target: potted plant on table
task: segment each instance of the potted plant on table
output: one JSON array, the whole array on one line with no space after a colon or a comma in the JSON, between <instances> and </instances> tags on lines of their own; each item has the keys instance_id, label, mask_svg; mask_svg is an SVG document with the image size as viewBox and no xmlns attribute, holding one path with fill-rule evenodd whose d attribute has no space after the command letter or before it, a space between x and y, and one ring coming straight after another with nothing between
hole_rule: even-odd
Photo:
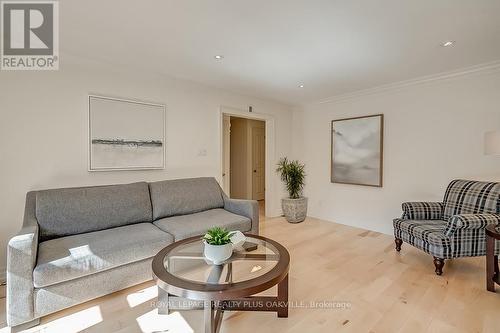
<instances>
[{"instance_id":1,"label":"potted plant on table","mask_svg":"<svg viewBox=\"0 0 500 333\"><path fill-rule=\"evenodd\" d=\"M204 256L215 264L218 265L230 258L233 252L233 245L231 239L233 232L229 232L224 228L218 227L214 227L209 229L203 238L204 242Z\"/></svg>"},{"instance_id":2,"label":"potted plant on table","mask_svg":"<svg viewBox=\"0 0 500 333\"><path fill-rule=\"evenodd\" d=\"M282 207L283 213L287 221L291 223L298 223L305 220L307 212L307 198L302 196L302 192L305 184L305 165L296 160L290 161L285 157L280 160L276 172L280 174L281 179L284 183L289 196L288 198L282 198Z\"/></svg>"}]
</instances>

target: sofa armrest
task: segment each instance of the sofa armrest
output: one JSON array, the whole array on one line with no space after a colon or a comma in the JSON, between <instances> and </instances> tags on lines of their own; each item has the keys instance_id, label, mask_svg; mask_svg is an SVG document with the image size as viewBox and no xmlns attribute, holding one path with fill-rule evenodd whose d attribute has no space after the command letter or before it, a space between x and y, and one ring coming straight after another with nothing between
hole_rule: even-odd
<instances>
[{"instance_id":1,"label":"sofa armrest","mask_svg":"<svg viewBox=\"0 0 500 333\"><path fill-rule=\"evenodd\" d=\"M9 240L7 251L7 320L8 326L16 326L34 319L34 295L33 272L36 262L37 256L39 228L35 216L35 206L36 194L33 192L28 192L26 199L25 214L22 228L19 233Z\"/></svg>"},{"instance_id":2,"label":"sofa armrest","mask_svg":"<svg viewBox=\"0 0 500 333\"><path fill-rule=\"evenodd\" d=\"M251 228L250 233L258 235L259 233L259 209L258 202L254 200L250 200L232 199L228 197L224 193L224 209L232 213L244 216L251 220Z\"/></svg>"},{"instance_id":3,"label":"sofa armrest","mask_svg":"<svg viewBox=\"0 0 500 333\"><path fill-rule=\"evenodd\" d=\"M453 235L457 230L462 229L485 229L487 225L492 224L496 225L500 223L500 214L461 214L459 215L454 215L449 219L447 223L447 227L445 231L445 235L449 237Z\"/></svg>"},{"instance_id":4,"label":"sofa armrest","mask_svg":"<svg viewBox=\"0 0 500 333\"><path fill-rule=\"evenodd\" d=\"M402 219L419 220L437 220L442 219L443 215L443 203L439 202L405 202L402 204L403 214Z\"/></svg>"}]
</instances>

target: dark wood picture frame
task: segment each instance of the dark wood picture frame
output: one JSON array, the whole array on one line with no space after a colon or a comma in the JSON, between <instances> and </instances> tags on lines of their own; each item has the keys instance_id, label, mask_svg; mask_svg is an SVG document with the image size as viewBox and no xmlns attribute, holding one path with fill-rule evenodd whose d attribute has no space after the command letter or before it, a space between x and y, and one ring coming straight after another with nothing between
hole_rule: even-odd
<instances>
[{"instance_id":1,"label":"dark wood picture frame","mask_svg":"<svg viewBox=\"0 0 500 333\"><path fill-rule=\"evenodd\" d=\"M331 183L346 184L366 186L373 187L383 187L383 161L384 159L383 154L384 124L384 114L375 114L373 115L363 116L347 118L332 120L330 130L331 138L330 155L331 153L330 166L330 179ZM378 184L368 184L352 182L346 182L338 181L334 179L334 126L335 122L348 121L367 118L371 118L374 117L380 117L380 144L379 151L380 149L379 174L379 180Z\"/></svg>"}]
</instances>

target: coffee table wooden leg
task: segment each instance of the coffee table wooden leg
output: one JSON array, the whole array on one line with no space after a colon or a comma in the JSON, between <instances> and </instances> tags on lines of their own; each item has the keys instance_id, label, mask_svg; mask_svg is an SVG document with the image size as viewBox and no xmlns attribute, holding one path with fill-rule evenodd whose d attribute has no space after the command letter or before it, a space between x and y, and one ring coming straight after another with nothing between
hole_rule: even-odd
<instances>
[{"instance_id":1,"label":"coffee table wooden leg","mask_svg":"<svg viewBox=\"0 0 500 333\"><path fill-rule=\"evenodd\" d=\"M277 299L279 306L277 313L279 318L287 318L288 316L288 273L285 278L278 284L278 292Z\"/></svg>"},{"instance_id":2,"label":"coffee table wooden leg","mask_svg":"<svg viewBox=\"0 0 500 333\"><path fill-rule=\"evenodd\" d=\"M204 315L205 333L213 333L214 331L214 302L212 301L206 301L204 307Z\"/></svg>"},{"instance_id":3,"label":"coffee table wooden leg","mask_svg":"<svg viewBox=\"0 0 500 333\"><path fill-rule=\"evenodd\" d=\"M217 302L217 309L214 314L213 326L214 328L214 333L219 333L221 328L222 320L224 313L223 307L220 302Z\"/></svg>"},{"instance_id":4,"label":"coffee table wooden leg","mask_svg":"<svg viewBox=\"0 0 500 333\"><path fill-rule=\"evenodd\" d=\"M498 257L494 255L495 247L495 239L491 237L487 236L486 239L486 264L487 268L486 277L487 290L493 292L495 291L494 281L493 279L495 276L495 272L498 266L498 260L495 264L495 259Z\"/></svg>"},{"instance_id":5,"label":"coffee table wooden leg","mask_svg":"<svg viewBox=\"0 0 500 333\"><path fill-rule=\"evenodd\" d=\"M158 314L163 315L168 315L169 313L169 294L164 290L160 287L156 287L158 288Z\"/></svg>"}]
</instances>

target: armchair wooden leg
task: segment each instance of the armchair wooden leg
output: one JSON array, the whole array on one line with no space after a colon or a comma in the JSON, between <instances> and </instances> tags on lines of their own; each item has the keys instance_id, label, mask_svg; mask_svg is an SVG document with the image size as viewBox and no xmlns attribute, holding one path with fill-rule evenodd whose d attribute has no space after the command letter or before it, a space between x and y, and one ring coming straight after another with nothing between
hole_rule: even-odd
<instances>
[{"instance_id":1,"label":"armchair wooden leg","mask_svg":"<svg viewBox=\"0 0 500 333\"><path fill-rule=\"evenodd\" d=\"M439 258L435 257L434 256L435 273L438 275L442 275L442 270L445 264L444 259Z\"/></svg>"},{"instance_id":2,"label":"armchair wooden leg","mask_svg":"<svg viewBox=\"0 0 500 333\"><path fill-rule=\"evenodd\" d=\"M403 242L402 239L396 238L395 237L395 242L396 248L395 246L396 251L400 252L401 251L401 247Z\"/></svg>"}]
</instances>

